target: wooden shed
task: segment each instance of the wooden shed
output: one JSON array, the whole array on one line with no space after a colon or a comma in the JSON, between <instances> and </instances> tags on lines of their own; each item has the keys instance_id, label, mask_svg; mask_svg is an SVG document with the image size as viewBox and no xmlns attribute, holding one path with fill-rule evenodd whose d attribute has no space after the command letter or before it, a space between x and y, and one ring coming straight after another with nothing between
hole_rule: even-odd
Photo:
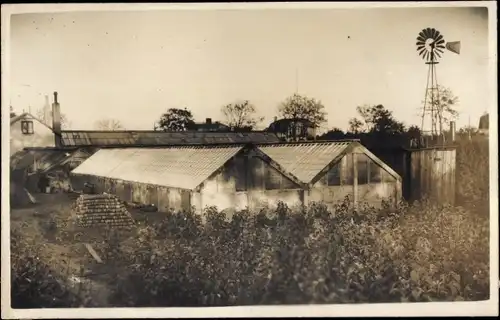
<instances>
[{"instance_id":1,"label":"wooden shed","mask_svg":"<svg viewBox=\"0 0 500 320\"><path fill-rule=\"evenodd\" d=\"M427 199L442 203L454 204L455 200L456 180L455 182L456 170L456 146L441 146L437 147L408 149L409 148L375 148L370 150L394 169L403 179L403 195L406 200L413 201Z\"/></svg>"}]
</instances>

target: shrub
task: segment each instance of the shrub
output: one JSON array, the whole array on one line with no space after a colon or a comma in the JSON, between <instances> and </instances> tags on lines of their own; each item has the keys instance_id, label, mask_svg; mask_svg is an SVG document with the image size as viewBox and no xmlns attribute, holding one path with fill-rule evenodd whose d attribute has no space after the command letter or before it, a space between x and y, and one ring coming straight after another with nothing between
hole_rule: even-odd
<instances>
[{"instance_id":1,"label":"shrub","mask_svg":"<svg viewBox=\"0 0 500 320\"><path fill-rule=\"evenodd\" d=\"M11 304L13 308L46 308L69 307L79 307L85 302L75 294L71 292L61 280L56 272L49 266L40 259L39 249L31 240L29 243L25 240L16 232L12 232L11 237Z\"/></svg>"},{"instance_id":2,"label":"shrub","mask_svg":"<svg viewBox=\"0 0 500 320\"><path fill-rule=\"evenodd\" d=\"M362 205L355 211L347 200L338 204L333 212L329 212L322 203L313 203L306 207L289 208L281 202L274 211L268 208L255 215L247 211L236 212L229 221L215 208L207 208L204 213L206 223L202 224L191 212L173 213L166 218L165 223L158 227L142 229L137 246L133 249L137 254L127 256L130 272L119 279L112 299L115 305L140 306L205 306L259 304L379 302L469 300L489 299L489 235L487 219L471 215L464 209L420 203L410 207L402 203L395 208L385 207L377 209ZM168 221L175 222L178 228L167 227ZM158 229L163 240L158 242Z\"/></svg>"},{"instance_id":3,"label":"shrub","mask_svg":"<svg viewBox=\"0 0 500 320\"><path fill-rule=\"evenodd\" d=\"M475 213L485 216L489 216L489 147L487 139L463 140L458 141L456 160L457 199L459 204L466 207Z\"/></svg>"}]
</instances>

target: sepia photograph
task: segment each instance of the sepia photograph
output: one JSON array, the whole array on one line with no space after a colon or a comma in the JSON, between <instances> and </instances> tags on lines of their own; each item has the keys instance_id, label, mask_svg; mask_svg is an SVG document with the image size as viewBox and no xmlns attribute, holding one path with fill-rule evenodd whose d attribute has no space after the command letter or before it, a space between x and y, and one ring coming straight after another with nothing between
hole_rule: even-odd
<instances>
[{"instance_id":1,"label":"sepia photograph","mask_svg":"<svg viewBox=\"0 0 500 320\"><path fill-rule=\"evenodd\" d=\"M498 174L496 1L461 2L327 3L86 4L2 5L2 318L309 316L380 316L427 315L498 316Z\"/></svg>"}]
</instances>

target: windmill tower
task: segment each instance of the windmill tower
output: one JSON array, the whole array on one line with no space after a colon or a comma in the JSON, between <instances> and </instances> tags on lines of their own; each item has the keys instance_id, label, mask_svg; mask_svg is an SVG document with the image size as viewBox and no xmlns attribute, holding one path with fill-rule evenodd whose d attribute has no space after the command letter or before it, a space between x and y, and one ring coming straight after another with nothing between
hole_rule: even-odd
<instances>
[{"instance_id":1,"label":"windmill tower","mask_svg":"<svg viewBox=\"0 0 500 320\"><path fill-rule=\"evenodd\" d=\"M427 82L426 86L424 103L422 115L421 132L428 132L432 135L433 140L443 135L443 121L441 103L439 95L439 87L437 79L436 67L439 62L437 61L443 54L445 49L457 54L460 54L460 41L446 43L442 34L437 30L433 28L426 28L419 33L416 44L418 53L424 60L428 67ZM425 126L428 120L430 123L430 130L425 130Z\"/></svg>"}]
</instances>

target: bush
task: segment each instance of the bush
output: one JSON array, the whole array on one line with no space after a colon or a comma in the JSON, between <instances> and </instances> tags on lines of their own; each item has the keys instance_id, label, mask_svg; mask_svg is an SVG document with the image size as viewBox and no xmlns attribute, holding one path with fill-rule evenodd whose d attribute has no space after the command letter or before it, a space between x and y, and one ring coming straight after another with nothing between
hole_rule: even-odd
<instances>
[{"instance_id":1,"label":"bush","mask_svg":"<svg viewBox=\"0 0 500 320\"><path fill-rule=\"evenodd\" d=\"M466 207L475 213L485 216L489 216L489 141L486 139L477 139L473 140L462 140L458 141L456 164L457 198L459 204Z\"/></svg>"},{"instance_id":2,"label":"bush","mask_svg":"<svg viewBox=\"0 0 500 320\"><path fill-rule=\"evenodd\" d=\"M130 273L119 277L112 300L116 306L209 306L263 304L380 302L470 300L489 299L489 227L487 219L471 215L462 208L445 207L422 203L410 207L402 203L396 209L363 207L355 210L346 201L339 204L331 214L321 203L314 203L306 207L289 208L281 202L276 210L266 209L255 215L247 211L236 212L229 221L215 208L205 209L205 224L191 212L170 213L161 225L141 229L133 255L122 257L130 266Z\"/></svg>"},{"instance_id":3,"label":"bush","mask_svg":"<svg viewBox=\"0 0 500 320\"><path fill-rule=\"evenodd\" d=\"M78 307L82 305L84 301L68 289L51 267L46 264L40 259L40 255L36 246L34 246L34 242L27 242L17 233L13 232L11 235L11 304L13 308L46 308L69 307Z\"/></svg>"}]
</instances>

